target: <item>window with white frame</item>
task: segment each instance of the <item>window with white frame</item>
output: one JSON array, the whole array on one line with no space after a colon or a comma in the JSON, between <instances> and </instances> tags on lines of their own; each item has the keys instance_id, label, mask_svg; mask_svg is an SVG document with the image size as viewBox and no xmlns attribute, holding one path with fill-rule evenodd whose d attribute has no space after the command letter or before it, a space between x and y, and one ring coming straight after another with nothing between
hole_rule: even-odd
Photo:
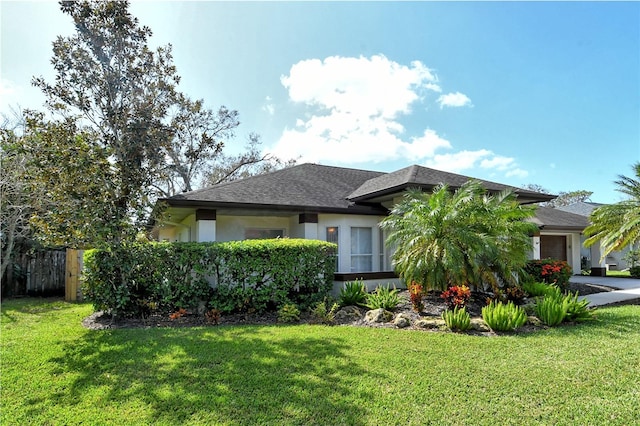
<instances>
[{"instance_id":1,"label":"window with white frame","mask_svg":"<svg viewBox=\"0 0 640 426\"><path fill-rule=\"evenodd\" d=\"M338 227L326 227L326 241L338 245L338 249L335 254L335 271L339 271L339 231Z\"/></svg>"},{"instance_id":2,"label":"window with white frame","mask_svg":"<svg viewBox=\"0 0 640 426\"><path fill-rule=\"evenodd\" d=\"M282 238L286 235L284 229L277 229L255 228L245 228L245 239L267 239Z\"/></svg>"},{"instance_id":3,"label":"window with white frame","mask_svg":"<svg viewBox=\"0 0 640 426\"><path fill-rule=\"evenodd\" d=\"M351 272L371 272L372 270L373 251L372 236L372 227L351 227Z\"/></svg>"}]
</instances>

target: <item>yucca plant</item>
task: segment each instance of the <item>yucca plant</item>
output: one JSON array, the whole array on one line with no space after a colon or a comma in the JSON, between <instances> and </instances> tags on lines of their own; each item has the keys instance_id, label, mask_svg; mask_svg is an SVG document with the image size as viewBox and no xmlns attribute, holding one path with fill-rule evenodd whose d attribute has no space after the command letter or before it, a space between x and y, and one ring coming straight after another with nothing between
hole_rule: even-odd
<instances>
[{"instance_id":1,"label":"yucca plant","mask_svg":"<svg viewBox=\"0 0 640 426\"><path fill-rule=\"evenodd\" d=\"M464 331L468 330L471 326L471 318L465 307L460 308L457 306L452 310L447 309L443 312L442 317L445 323L450 330L455 331Z\"/></svg>"},{"instance_id":2,"label":"yucca plant","mask_svg":"<svg viewBox=\"0 0 640 426\"><path fill-rule=\"evenodd\" d=\"M400 303L400 299L398 295L398 290L394 288L392 291L389 286L389 285L385 286L379 286L371 293L366 295L366 302L365 306L371 309L379 309L392 310L396 308Z\"/></svg>"},{"instance_id":3,"label":"yucca plant","mask_svg":"<svg viewBox=\"0 0 640 426\"><path fill-rule=\"evenodd\" d=\"M339 299L339 303L341 307L348 306L364 306L366 302L366 297L367 295L366 288L362 280L356 280L354 281L347 282L340 292Z\"/></svg>"},{"instance_id":4,"label":"yucca plant","mask_svg":"<svg viewBox=\"0 0 640 426\"><path fill-rule=\"evenodd\" d=\"M501 302L491 301L488 305L482 308L482 318L493 331L513 331L526 323L527 317L525 310L521 307L517 306L512 302L505 304Z\"/></svg>"}]
</instances>

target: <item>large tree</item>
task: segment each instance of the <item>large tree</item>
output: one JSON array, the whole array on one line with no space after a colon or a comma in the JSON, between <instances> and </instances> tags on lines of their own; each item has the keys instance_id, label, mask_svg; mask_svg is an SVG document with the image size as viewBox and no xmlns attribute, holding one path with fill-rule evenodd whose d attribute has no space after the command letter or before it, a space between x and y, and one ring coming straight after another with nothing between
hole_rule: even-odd
<instances>
[{"instance_id":1,"label":"large tree","mask_svg":"<svg viewBox=\"0 0 640 426\"><path fill-rule=\"evenodd\" d=\"M179 81L172 59L170 46L151 51L147 43L152 30L140 26L137 19L128 12L128 2L72 1L61 1L61 10L73 19L76 33L69 37L58 37L53 44L53 56L51 61L56 71L55 83L51 84L40 78L34 78L34 84L45 93L50 111L63 119L50 127L37 120L33 121L35 139L48 139L59 144L55 149L75 141L87 145L86 151L109 160L100 164L109 169L109 190L97 195L104 205L86 212L84 225L88 226L108 211L112 222L119 225L139 222L150 201L150 188L164 165L166 149L174 133L167 124L167 114L176 97L175 87ZM119 226L108 229L105 234L96 233L94 244L118 242L130 237L135 226ZM49 211L50 227L63 224L54 234L61 235L67 221L55 211ZM49 187L49 191L59 194L58 201L70 207L77 201L74 196L64 197L59 187ZM66 165L60 157L57 170L68 180ZM43 169L43 179L51 181L54 169ZM62 133L60 126L66 131L73 129L84 134L78 137ZM54 132L50 137L43 134L48 131ZM69 212L69 208L59 211Z\"/></svg>"},{"instance_id":2,"label":"large tree","mask_svg":"<svg viewBox=\"0 0 640 426\"><path fill-rule=\"evenodd\" d=\"M584 234L588 237L584 245L588 247L599 241L601 245L603 258L613 251L620 250L630 245L640 242L640 161L632 165L635 177L628 177L620 174L615 182L617 191L625 195L627 199L614 204L604 205L593 210L590 216L591 224L585 229Z\"/></svg>"},{"instance_id":3,"label":"large tree","mask_svg":"<svg viewBox=\"0 0 640 426\"><path fill-rule=\"evenodd\" d=\"M498 279L507 284L514 284L517 273L521 271L532 248L530 234L536 230L536 226L526 220L534 215L535 207L520 205L511 191L490 196L478 181L469 181L455 191L444 185L435 188L432 193L425 193L419 190L411 190L393 209L391 213L380 225L388 232L388 243L397 249L392 257L395 268L407 282L417 281L429 288L444 289L451 285L464 284L482 288L485 284L495 287L500 284Z\"/></svg>"}]
</instances>

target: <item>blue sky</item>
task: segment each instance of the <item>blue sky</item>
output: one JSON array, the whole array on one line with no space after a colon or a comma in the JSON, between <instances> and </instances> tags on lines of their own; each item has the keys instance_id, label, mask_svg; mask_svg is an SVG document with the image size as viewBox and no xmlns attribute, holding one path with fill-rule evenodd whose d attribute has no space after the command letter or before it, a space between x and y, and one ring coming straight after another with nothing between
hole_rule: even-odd
<instances>
[{"instance_id":1,"label":"blue sky","mask_svg":"<svg viewBox=\"0 0 640 426\"><path fill-rule=\"evenodd\" d=\"M631 175L631 164L640 160L640 2L348 2L179 2L134 1L130 11L153 30L152 46L172 43L175 63L182 78L180 89L214 109L221 105L239 110L242 123L229 149L240 150L251 131L261 135L266 150L281 157L332 165L386 171L417 164L517 186L535 182L554 193L582 189L593 191L592 201L607 203L621 200L612 183L619 174ZM0 2L1 23L1 64L0 111L7 112L10 106L39 109L44 99L29 83L33 75L54 79L50 63L51 43L57 35L71 35L73 26L55 2Z\"/></svg>"}]
</instances>

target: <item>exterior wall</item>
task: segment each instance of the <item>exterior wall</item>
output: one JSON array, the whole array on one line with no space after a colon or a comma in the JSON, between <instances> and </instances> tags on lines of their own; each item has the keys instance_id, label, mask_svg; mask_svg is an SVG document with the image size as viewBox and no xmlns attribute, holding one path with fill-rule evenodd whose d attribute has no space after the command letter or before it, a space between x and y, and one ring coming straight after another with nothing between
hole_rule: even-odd
<instances>
[{"instance_id":1,"label":"exterior wall","mask_svg":"<svg viewBox=\"0 0 640 426\"><path fill-rule=\"evenodd\" d=\"M170 226L166 225L159 228L158 239L160 241L164 241L173 242L177 241L177 236L176 232L178 228L177 226Z\"/></svg>"},{"instance_id":2,"label":"exterior wall","mask_svg":"<svg viewBox=\"0 0 640 426\"><path fill-rule=\"evenodd\" d=\"M326 227L337 227L339 235L338 250L338 272L348 273L351 272L360 272L351 270L351 227L368 227L372 228L372 270L375 272L385 270L386 258L381 262L380 257L381 250L384 246L384 242L380 240L379 223L385 216L376 216L329 214L320 214L318 218L317 231L317 239L322 240L326 240Z\"/></svg>"},{"instance_id":3,"label":"exterior wall","mask_svg":"<svg viewBox=\"0 0 640 426\"><path fill-rule=\"evenodd\" d=\"M288 217L264 216L226 216L218 215L217 220L216 241L236 241L245 239L245 230L248 228L271 229L283 229L286 237L291 236L290 230L291 226L291 219ZM294 219L297 221L297 214Z\"/></svg>"}]
</instances>

